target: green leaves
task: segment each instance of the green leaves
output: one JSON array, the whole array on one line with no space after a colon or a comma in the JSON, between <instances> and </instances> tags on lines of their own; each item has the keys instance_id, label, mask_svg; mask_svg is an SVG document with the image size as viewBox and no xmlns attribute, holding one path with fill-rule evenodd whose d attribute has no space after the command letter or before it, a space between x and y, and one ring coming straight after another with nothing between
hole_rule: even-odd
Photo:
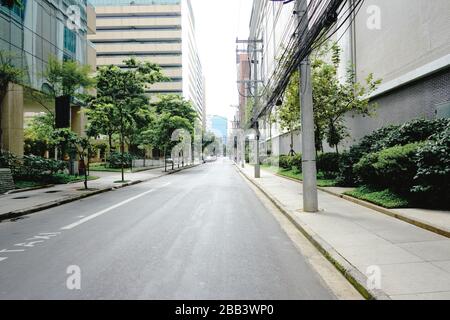
<instances>
[{"instance_id":1,"label":"green leaves","mask_svg":"<svg viewBox=\"0 0 450 320\"><path fill-rule=\"evenodd\" d=\"M138 62L136 59L132 58L125 61L127 68L123 69L113 65L105 66L99 69L96 79L97 83L97 97L89 105L89 109L87 113L90 123L88 129L89 134L93 136L102 135L108 135L111 141L113 135L117 134L121 136L121 140L128 139L129 143L134 142L138 144L145 143L140 135L152 122L153 117L150 108L149 98L146 94L146 88L152 84L166 79L162 74L159 66L148 62Z\"/></svg>"},{"instance_id":2,"label":"green leaves","mask_svg":"<svg viewBox=\"0 0 450 320\"><path fill-rule=\"evenodd\" d=\"M47 68L43 75L52 90L48 94L54 98L62 96L75 96L77 92L82 88L87 89L91 88L95 82L90 76L91 70L89 65L80 65L78 62L70 60L65 61L61 61L54 57L50 57Z\"/></svg>"},{"instance_id":3,"label":"green leaves","mask_svg":"<svg viewBox=\"0 0 450 320\"><path fill-rule=\"evenodd\" d=\"M285 130L293 131L299 129L300 125L300 99L299 86L300 84L299 73L297 70L291 77L290 81L285 93L285 97L282 106L278 110L277 114L279 119L281 128Z\"/></svg>"},{"instance_id":4,"label":"green leaves","mask_svg":"<svg viewBox=\"0 0 450 320\"><path fill-rule=\"evenodd\" d=\"M341 49L335 42L324 46L312 63L313 102L314 104L314 116L316 131L317 143L320 150L322 140L325 138L331 147L337 147L341 141L348 137L348 131L344 123L344 117L348 112L352 112L362 115L372 115L376 105L370 104L368 98L373 91L379 86L382 80L374 80L373 74L369 74L363 85L355 81L356 77L352 65L348 67L345 81L341 81L338 77L338 69L341 63L340 56ZM330 57L331 63L327 62L327 57Z\"/></svg>"},{"instance_id":5,"label":"green leaves","mask_svg":"<svg viewBox=\"0 0 450 320\"><path fill-rule=\"evenodd\" d=\"M6 92L7 87L9 82L13 83L20 84L22 83L25 72L21 69L15 66L13 62L14 58L14 54L4 51L0 50L0 101L2 100Z\"/></svg>"}]
</instances>

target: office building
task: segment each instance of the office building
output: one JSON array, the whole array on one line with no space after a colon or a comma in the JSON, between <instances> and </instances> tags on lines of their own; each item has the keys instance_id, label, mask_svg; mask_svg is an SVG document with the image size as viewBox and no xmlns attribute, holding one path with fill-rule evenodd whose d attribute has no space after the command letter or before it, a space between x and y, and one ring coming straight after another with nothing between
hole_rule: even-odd
<instances>
[{"instance_id":1,"label":"office building","mask_svg":"<svg viewBox=\"0 0 450 320\"><path fill-rule=\"evenodd\" d=\"M53 56L61 60L74 60L82 64L89 64L94 72L95 68L95 50L87 39L87 35L95 32L95 24L93 7L89 6L86 0L28 0L23 2L22 8L15 5L11 8L5 5L0 5L0 51L11 58L11 62L18 68L24 70L25 75L23 80L26 86L39 91L46 90L48 85L42 75L46 69L50 57ZM54 110L54 106L50 103L44 107L33 99L20 85L10 84L1 105L1 149L9 151L22 156L24 147L24 119L49 110ZM84 121L79 112L81 107L73 105L71 109L71 129L80 134L84 131Z\"/></svg>"},{"instance_id":2,"label":"office building","mask_svg":"<svg viewBox=\"0 0 450 320\"><path fill-rule=\"evenodd\" d=\"M90 40L95 44L97 52L97 66L110 65L124 66L123 61L131 57L158 64L162 67L164 75L169 78L169 81L155 84L149 88L148 93L154 98L161 94L177 94L182 95L193 103L202 123L205 106L204 91L204 81L201 64L197 48L195 32L195 20L190 0L141 0L137 1L109 0L91 0L95 6L97 34L90 36Z\"/></svg>"}]
</instances>

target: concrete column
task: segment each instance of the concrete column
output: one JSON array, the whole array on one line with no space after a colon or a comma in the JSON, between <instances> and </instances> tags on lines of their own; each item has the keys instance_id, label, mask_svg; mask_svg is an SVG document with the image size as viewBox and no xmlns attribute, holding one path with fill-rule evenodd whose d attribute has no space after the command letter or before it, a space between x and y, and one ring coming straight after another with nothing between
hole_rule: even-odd
<instances>
[{"instance_id":1,"label":"concrete column","mask_svg":"<svg viewBox=\"0 0 450 320\"><path fill-rule=\"evenodd\" d=\"M1 148L19 156L23 156L24 150L24 98L23 87L19 85L10 83L7 90L6 96L1 104L0 113L2 135L1 136Z\"/></svg>"},{"instance_id":2,"label":"concrete column","mask_svg":"<svg viewBox=\"0 0 450 320\"><path fill-rule=\"evenodd\" d=\"M85 114L81 112L81 107L77 106L72 106L71 109L71 130L80 136L85 136Z\"/></svg>"}]
</instances>

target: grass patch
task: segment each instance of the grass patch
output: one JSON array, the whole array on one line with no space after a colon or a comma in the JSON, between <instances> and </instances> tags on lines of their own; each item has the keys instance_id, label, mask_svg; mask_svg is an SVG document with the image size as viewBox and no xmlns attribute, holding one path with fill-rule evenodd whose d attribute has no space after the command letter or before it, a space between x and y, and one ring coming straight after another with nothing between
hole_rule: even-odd
<instances>
[{"instance_id":1,"label":"grass patch","mask_svg":"<svg viewBox=\"0 0 450 320\"><path fill-rule=\"evenodd\" d=\"M274 167L267 165L261 165L262 168L278 174L282 176L288 177L296 180L303 181L303 177L302 173L295 169L285 169ZM324 173L319 172L317 176L317 185L320 187L333 187L337 185L336 181L333 179L326 179L323 174Z\"/></svg>"},{"instance_id":2,"label":"grass patch","mask_svg":"<svg viewBox=\"0 0 450 320\"><path fill-rule=\"evenodd\" d=\"M99 164L90 164L89 169L91 170L89 171L106 172L121 172L121 168L111 168L107 167L107 164L103 163ZM129 169L125 168L125 172L129 173L132 171Z\"/></svg>"},{"instance_id":3,"label":"grass patch","mask_svg":"<svg viewBox=\"0 0 450 320\"><path fill-rule=\"evenodd\" d=\"M351 191L346 192L343 194L362 200L370 202L388 209L403 208L409 207L410 204L408 200L404 197L395 193L388 189L382 190L377 190L364 186Z\"/></svg>"}]
</instances>

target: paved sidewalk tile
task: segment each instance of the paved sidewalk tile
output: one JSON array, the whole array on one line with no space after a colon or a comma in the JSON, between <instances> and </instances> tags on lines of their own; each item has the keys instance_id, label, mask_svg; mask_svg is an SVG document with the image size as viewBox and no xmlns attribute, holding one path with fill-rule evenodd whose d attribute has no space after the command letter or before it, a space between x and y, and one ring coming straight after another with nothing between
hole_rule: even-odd
<instances>
[{"instance_id":1,"label":"paved sidewalk tile","mask_svg":"<svg viewBox=\"0 0 450 320\"><path fill-rule=\"evenodd\" d=\"M266 170L262 170L260 179L253 179L253 167L246 166L243 172L283 206L298 221L307 226L309 230L319 237L362 274L367 275L367 268L373 266L379 267L381 272L381 290L393 299L448 299L450 295L450 240L444 237L402 221L324 192L319 191L319 213L306 213L302 211L302 184L278 176Z\"/></svg>"}]
</instances>

